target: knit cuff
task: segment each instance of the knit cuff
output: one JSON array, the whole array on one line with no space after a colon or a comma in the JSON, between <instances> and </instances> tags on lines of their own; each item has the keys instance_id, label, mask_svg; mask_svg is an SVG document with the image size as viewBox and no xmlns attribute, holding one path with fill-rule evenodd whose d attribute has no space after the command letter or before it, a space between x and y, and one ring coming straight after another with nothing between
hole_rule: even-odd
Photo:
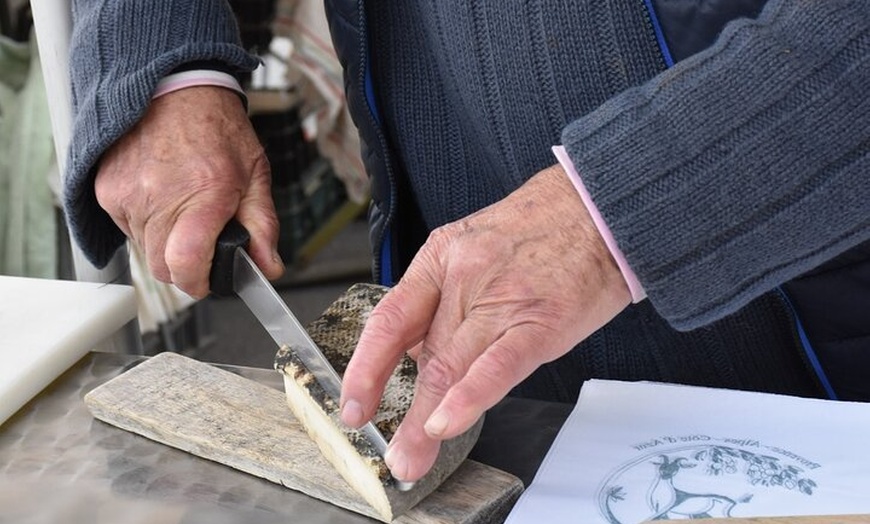
<instances>
[{"instance_id":1,"label":"knit cuff","mask_svg":"<svg viewBox=\"0 0 870 524\"><path fill-rule=\"evenodd\" d=\"M632 303L638 303L646 298L646 293L634 272L631 268L617 244L610 230L584 185L571 160L563 146L555 146L551 149L577 191L607 247L611 255L615 261L623 277L632 297Z\"/></svg>"}]
</instances>

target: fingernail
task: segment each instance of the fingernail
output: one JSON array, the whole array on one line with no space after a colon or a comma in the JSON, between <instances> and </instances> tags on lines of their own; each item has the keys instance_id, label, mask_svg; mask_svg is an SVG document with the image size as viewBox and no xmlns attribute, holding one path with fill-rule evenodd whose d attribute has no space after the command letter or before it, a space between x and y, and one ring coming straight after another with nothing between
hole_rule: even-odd
<instances>
[{"instance_id":1,"label":"fingernail","mask_svg":"<svg viewBox=\"0 0 870 524\"><path fill-rule=\"evenodd\" d=\"M449 414L444 410L437 410L434 414L430 416L424 426L425 431L432 437L439 437L446 431L450 421Z\"/></svg>"},{"instance_id":2,"label":"fingernail","mask_svg":"<svg viewBox=\"0 0 870 524\"><path fill-rule=\"evenodd\" d=\"M346 401L341 411L341 418L344 423L353 428L357 428L365 422L363 410L361 404L355 400L351 399Z\"/></svg>"},{"instance_id":3,"label":"fingernail","mask_svg":"<svg viewBox=\"0 0 870 524\"><path fill-rule=\"evenodd\" d=\"M273 250L271 255L273 260L276 264L284 265L284 263L280 255L277 250Z\"/></svg>"},{"instance_id":4,"label":"fingernail","mask_svg":"<svg viewBox=\"0 0 870 524\"><path fill-rule=\"evenodd\" d=\"M402 452L389 445L384 456L384 460L394 478L398 480L403 480L407 478L408 472L408 463L406 455Z\"/></svg>"}]
</instances>

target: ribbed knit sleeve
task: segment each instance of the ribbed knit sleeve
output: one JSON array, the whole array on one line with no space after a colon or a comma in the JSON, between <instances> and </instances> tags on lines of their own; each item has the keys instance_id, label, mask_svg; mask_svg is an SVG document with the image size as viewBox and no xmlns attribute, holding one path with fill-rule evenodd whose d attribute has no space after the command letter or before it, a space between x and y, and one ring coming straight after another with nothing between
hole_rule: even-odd
<instances>
[{"instance_id":1,"label":"ribbed knit sleeve","mask_svg":"<svg viewBox=\"0 0 870 524\"><path fill-rule=\"evenodd\" d=\"M730 25L713 47L682 62L642 86L628 90L563 130L563 143L601 213L656 309L677 329L691 329L728 315L759 295L870 238L870 3L865 0L771 0L757 20L741 20Z\"/></svg>"},{"instance_id":2,"label":"ribbed knit sleeve","mask_svg":"<svg viewBox=\"0 0 870 524\"><path fill-rule=\"evenodd\" d=\"M74 119L66 173L64 179L64 206L73 235L86 256L98 267L103 267L124 240L124 235L98 205L94 191L95 167L102 153L142 117L159 80L176 67L195 60L217 60L240 71L251 71L259 62L241 47L235 18L226 0L74 0L70 66Z\"/></svg>"}]
</instances>

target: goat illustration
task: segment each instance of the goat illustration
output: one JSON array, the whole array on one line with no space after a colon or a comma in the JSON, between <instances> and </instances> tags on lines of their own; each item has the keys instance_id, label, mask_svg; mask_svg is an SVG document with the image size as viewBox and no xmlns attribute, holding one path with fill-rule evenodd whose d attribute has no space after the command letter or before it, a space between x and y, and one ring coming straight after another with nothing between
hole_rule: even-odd
<instances>
[{"instance_id":1,"label":"goat illustration","mask_svg":"<svg viewBox=\"0 0 870 524\"><path fill-rule=\"evenodd\" d=\"M738 503L745 503L752 499L752 495L748 494L736 500L726 496L712 493L693 493L685 491L674 486L674 477L683 469L697 466L684 457L679 457L673 460L666 455L660 455L659 460L651 463L657 467L657 475L647 493L647 502L649 506L655 513L647 520L692 519L722 517L731 517L731 512Z\"/></svg>"}]
</instances>

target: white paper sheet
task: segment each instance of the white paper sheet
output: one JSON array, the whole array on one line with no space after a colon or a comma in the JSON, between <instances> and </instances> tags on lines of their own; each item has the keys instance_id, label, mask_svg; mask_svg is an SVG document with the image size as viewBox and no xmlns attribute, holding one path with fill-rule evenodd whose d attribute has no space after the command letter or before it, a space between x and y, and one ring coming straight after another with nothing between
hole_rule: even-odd
<instances>
[{"instance_id":1,"label":"white paper sheet","mask_svg":"<svg viewBox=\"0 0 870 524\"><path fill-rule=\"evenodd\" d=\"M563 427L533 481L509 516L507 523L598 523L621 524L692 518L845 514L870 512L870 404L815 400L785 396L653 383L593 380L584 384L577 405Z\"/></svg>"}]
</instances>

